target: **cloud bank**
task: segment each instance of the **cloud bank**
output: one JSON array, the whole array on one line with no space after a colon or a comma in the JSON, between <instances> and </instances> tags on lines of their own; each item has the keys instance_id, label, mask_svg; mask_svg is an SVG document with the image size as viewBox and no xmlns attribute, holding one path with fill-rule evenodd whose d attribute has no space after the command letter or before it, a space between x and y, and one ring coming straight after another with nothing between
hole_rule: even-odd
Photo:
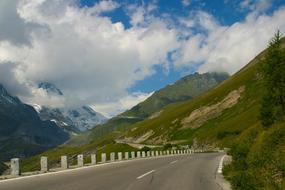
<instances>
[{"instance_id":1,"label":"cloud bank","mask_svg":"<svg viewBox=\"0 0 285 190\"><path fill-rule=\"evenodd\" d=\"M122 22L115 22L103 14L121 8L122 4L109 0L100 2L91 7L79 7L77 1L51 0L10 0L0 2L0 82L27 103L34 103L58 107L68 105L73 106L87 104L91 105L108 115L113 115L128 109L149 96L149 94L138 92L131 93L127 90L141 80L155 73L154 67L158 65L165 67L172 65L178 69L183 68L196 68L198 72L225 71L232 74L242 67L259 52L266 47L268 41L278 28L285 34L285 8L281 7L272 14L268 15L261 11L267 8L269 4L262 4L258 6L249 1L239 5L242 9L247 3L251 5L251 11L244 21L235 23L229 26L222 25L210 14L201 10L192 12L187 17L173 18L157 17L154 13L158 8L155 4L143 5L131 5L124 8L130 19L130 27L126 27ZM53 83L67 95L63 98L52 97L37 88L37 84L42 81ZM187 1L183 1L185 6L187 5Z\"/></svg>"}]
</instances>

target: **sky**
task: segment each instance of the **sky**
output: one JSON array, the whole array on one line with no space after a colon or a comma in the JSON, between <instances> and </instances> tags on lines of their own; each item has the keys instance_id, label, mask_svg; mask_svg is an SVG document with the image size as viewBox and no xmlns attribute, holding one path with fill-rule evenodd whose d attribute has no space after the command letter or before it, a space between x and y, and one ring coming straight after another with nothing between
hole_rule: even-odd
<instances>
[{"instance_id":1,"label":"sky","mask_svg":"<svg viewBox=\"0 0 285 190\"><path fill-rule=\"evenodd\" d=\"M278 29L285 35L285 0L137 0L123 0L119 1L111 0L102 1L92 0L0 0L0 81L8 90L12 94L19 97L23 101L30 104L39 104L53 107L90 105L96 110L109 117L113 116L126 110L149 97L153 92L180 79L184 76L196 72L202 73L209 72L227 72L232 75L244 66L260 52L267 47L268 42ZM49 82L58 87L66 96L48 95L44 90L37 87L40 82Z\"/></svg>"}]
</instances>

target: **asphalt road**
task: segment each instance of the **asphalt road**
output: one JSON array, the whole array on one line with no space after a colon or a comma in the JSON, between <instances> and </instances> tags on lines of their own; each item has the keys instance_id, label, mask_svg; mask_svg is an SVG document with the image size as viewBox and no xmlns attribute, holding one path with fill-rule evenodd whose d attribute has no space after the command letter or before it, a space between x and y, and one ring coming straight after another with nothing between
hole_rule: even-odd
<instances>
[{"instance_id":1,"label":"asphalt road","mask_svg":"<svg viewBox=\"0 0 285 190\"><path fill-rule=\"evenodd\" d=\"M219 162L222 156L220 153L202 153L204 154L184 155L180 155L165 157L142 159L88 167L56 173L25 178L21 178L3 181L0 181L0 190L219 190L223 189L217 184L216 178L216 174Z\"/></svg>"}]
</instances>

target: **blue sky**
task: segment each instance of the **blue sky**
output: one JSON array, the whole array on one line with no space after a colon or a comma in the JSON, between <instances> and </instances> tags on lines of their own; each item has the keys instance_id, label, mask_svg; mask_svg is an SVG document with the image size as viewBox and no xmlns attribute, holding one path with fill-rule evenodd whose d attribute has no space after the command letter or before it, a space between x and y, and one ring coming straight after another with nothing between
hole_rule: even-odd
<instances>
[{"instance_id":1,"label":"blue sky","mask_svg":"<svg viewBox=\"0 0 285 190\"><path fill-rule=\"evenodd\" d=\"M84 0L2 0L0 4L0 56L0 82L14 95L29 104L36 104L54 107L91 105L94 109L108 116L113 116L128 109L149 97L153 92L178 80L183 76L196 72L202 73L209 72L227 72L233 75L266 47L269 40L278 29L285 35L285 0L148 0L108 0L104 1ZM38 87L39 82L49 82L58 87L66 95L60 97L52 96L41 91Z\"/></svg>"},{"instance_id":2,"label":"blue sky","mask_svg":"<svg viewBox=\"0 0 285 190\"><path fill-rule=\"evenodd\" d=\"M184 5L183 1L173 0L158 0L154 1L144 0L138 0L134 1L126 0L118 1L122 5L114 11L103 14L103 15L111 18L113 22L122 22L126 28L131 27L130 18L127 14L126 7L131 4L136 4L142 6L147 6L147 4L154 4L158 7L153 14L159 17L163 17L163 14L168 14L173 16L171 17L175 20L179 17L186 17L193 12L202 10L207 12L214 16L221 25L231 25L237 22L243 21L246 17L252 10L249 6L244 8L240 8L241 0L190 0L188 5ZM166 71L162 64L154 67L154 74L139 81L128 89L131 92L135 92L139 91L149 93L157 90L180 79L180 78L184 76L192 73L196 71L196 67L189 68L185 68L175 69L175 67L171 66ZM263 11L263 14L271 14L279 7L285 4L285 0L274 0L272 4L267 9ZM85 6L91 7L99 1L96 0L80 0L80 6L84 7ZM255 1L251 1L252 4L257 3ZM200 31L196 31L197 33Z\"/></svg>"}]
</instances>

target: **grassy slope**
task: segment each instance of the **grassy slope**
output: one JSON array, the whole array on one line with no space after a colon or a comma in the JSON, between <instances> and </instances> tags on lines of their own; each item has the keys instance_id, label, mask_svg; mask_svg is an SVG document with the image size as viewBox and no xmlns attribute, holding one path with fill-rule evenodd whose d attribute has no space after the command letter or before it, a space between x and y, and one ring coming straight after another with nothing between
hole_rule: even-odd
<instances>
[{"instance_id":1,"label":"grassy slope","mask_svg":"<svg viewBox=\"0 0 285 190\"><path fill-rule=\"evenodd\" d=\"M208 73L202 74L194 73L196 74L189 75L177 81L175 84L169 85L162 89L156 92L150 97L146 100L127 111L115 117L110 120L105 124L97 127L90 132L76 137L69 142L69 145L76 145L100 139L104 136L108 135L114 131L124 131L128 129L131 125L139 122L145 119L162 108L167 105L175 102L179 102L191 99L201 94L222 81L228 78L228 74L222 73Z\"/></svg>"},{"instance_id":2,"label":"grassy slope","mask_svg":"<svg viewBox=\"0 0 285 190\"><path fill-rule=\"evenodd\" d=\"M145 120L136 124L131 127L137 130L128 131L127 136L132 137L140 136L151 130L155 132L150 138L151 139L161 136L169 141L176 140L185 140L191 143L194 137L203 140L227 145L231 143L233 138L237 137L242 131L258 122L259 101L261 97L262 90L261 83L258 79L257 72L257 59L254 59L247 67L219 85L200 96L197 97L190 101L173 104L165 107L163 112L160 117L149 120ZM222 115L214 119L208 121L201 127L195 130L189 129L180 130L181 126L180 121L196 109L206 105L211 105L222 100L230 92L237 89L242 86L246 87L239 102L233 107L224 111Z\"/></svg>"}]
</instances>

